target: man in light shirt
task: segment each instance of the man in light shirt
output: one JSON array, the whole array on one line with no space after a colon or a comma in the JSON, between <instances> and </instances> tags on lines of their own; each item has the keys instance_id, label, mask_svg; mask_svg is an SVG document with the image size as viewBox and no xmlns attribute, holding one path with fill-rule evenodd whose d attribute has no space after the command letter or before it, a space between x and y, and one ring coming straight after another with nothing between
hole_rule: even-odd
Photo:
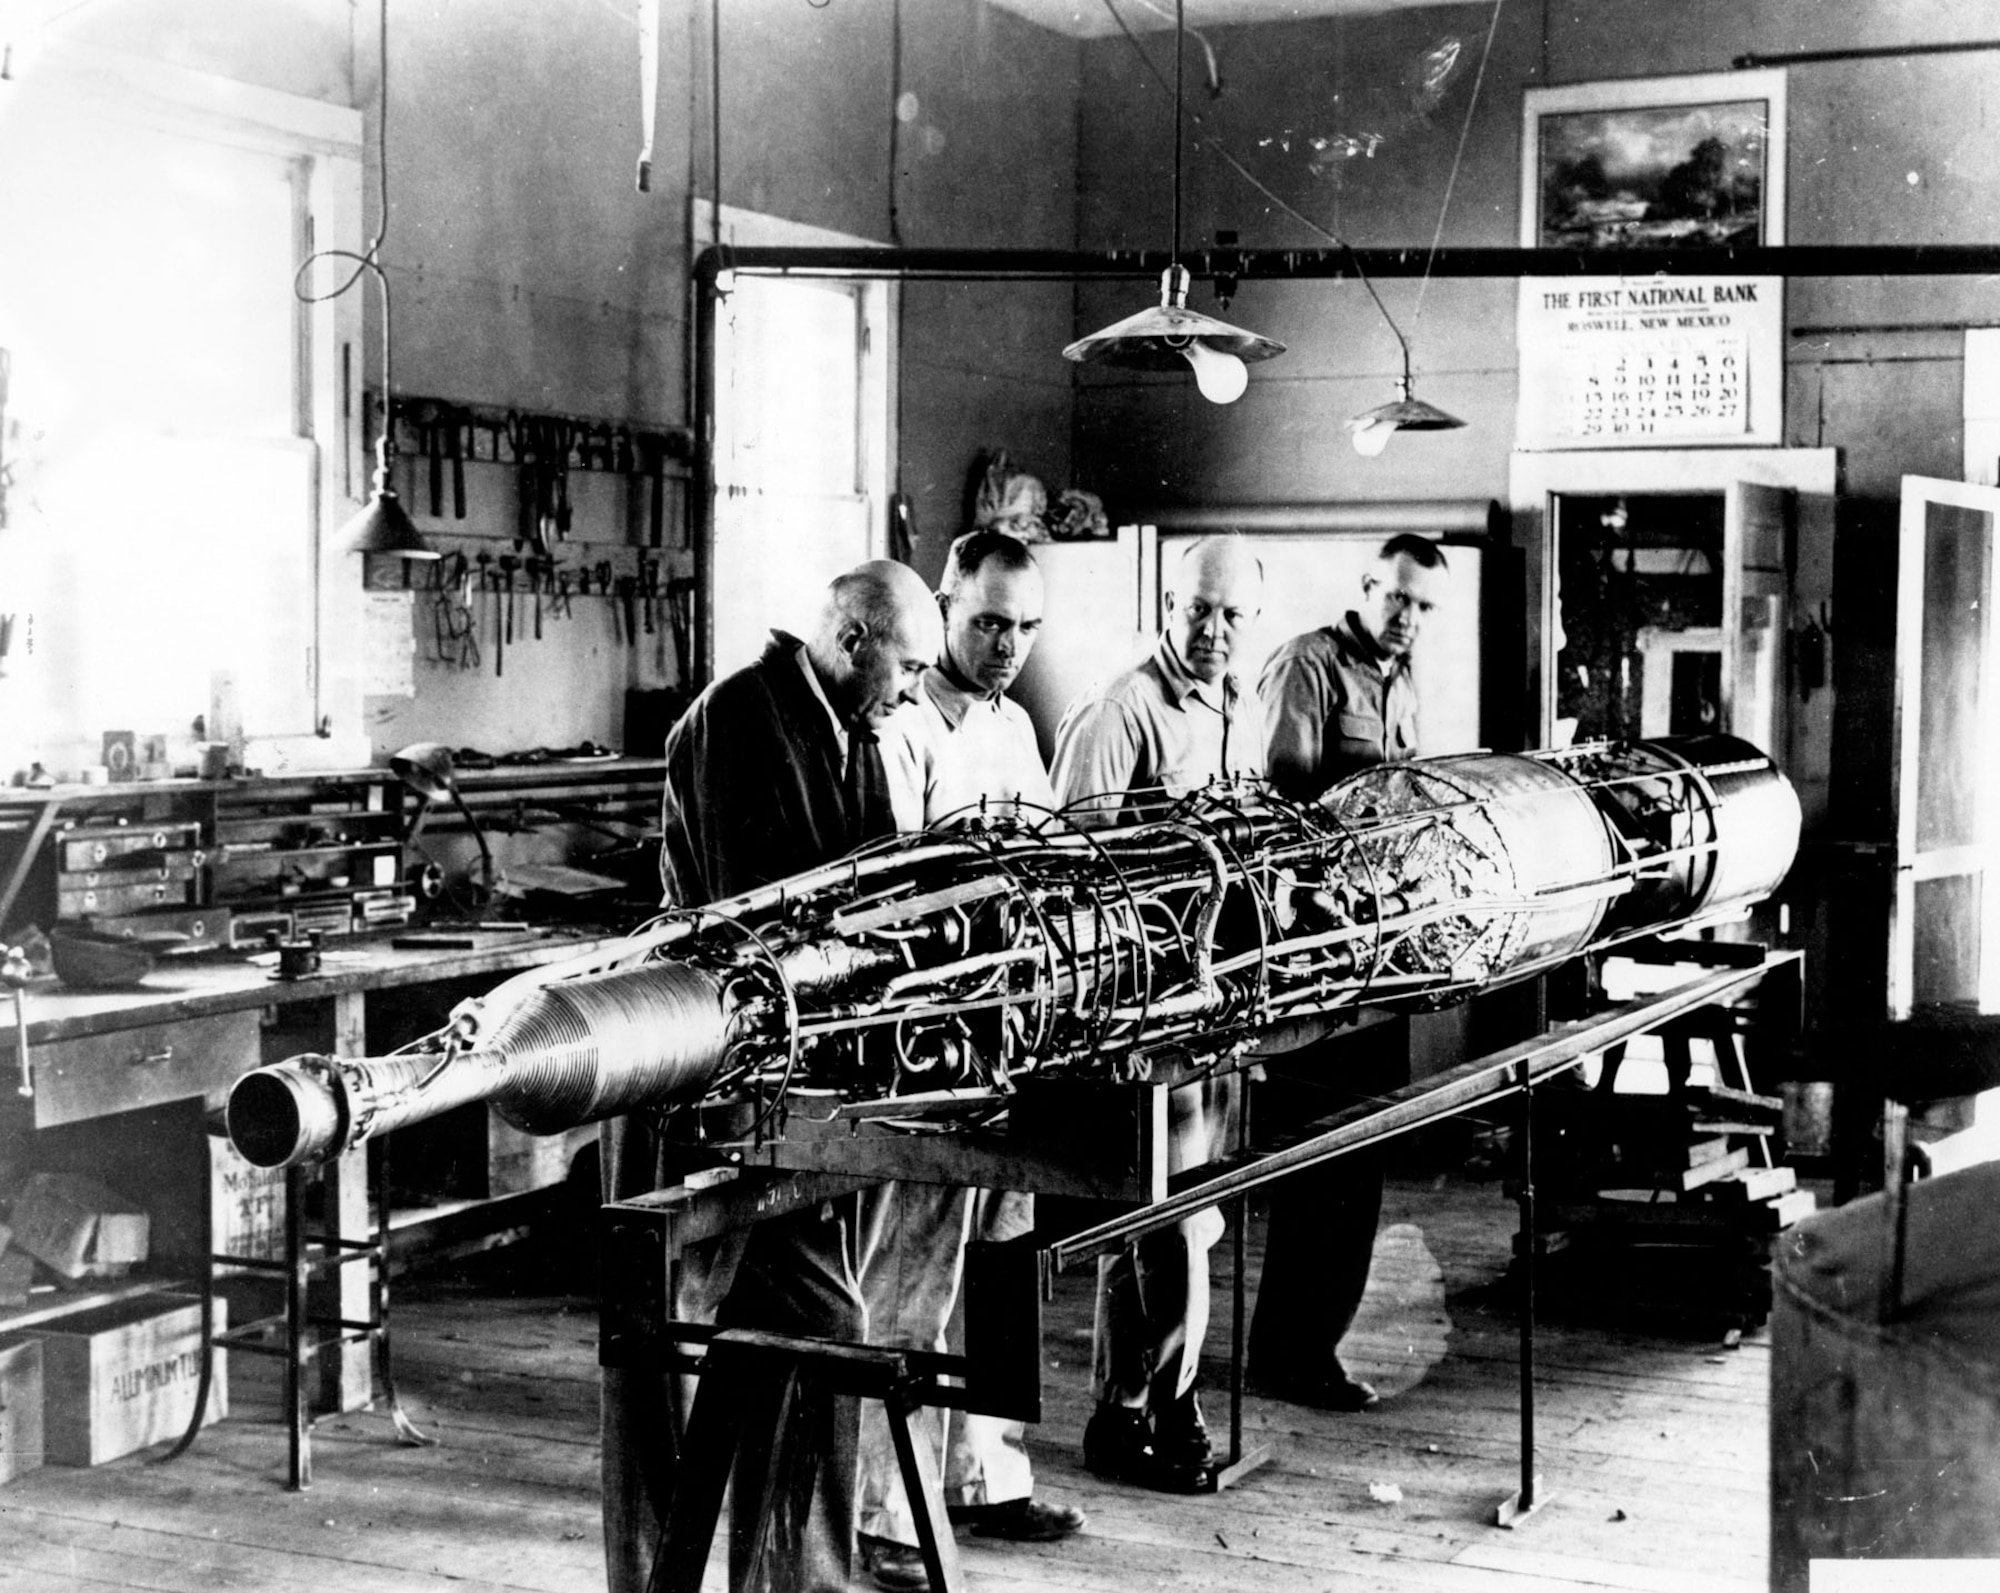
<instances>
[{"instance_id":1,"label":"man in light shirt","mask_svg":"<svg viewBox=\"0 0 2000 1593\"><path fill-rule=\"evenodd\" d=\"M1055 807L1027 712L1003 695L1021 671L1042 625L1043 578L1028 546L1005 532L988 528L959 537L948 554L939 594L946 636L940 663L924 673L916 703L884 732L883 751L893 788L920 794L925 825L1042 819ZM1031 1195L921 1183L890 1183L861 1196L861 1285L872 1344L939 1351L960 1290L968 1239L1012 1239L1034 1228ZM1082 1511L1036 1499L1021 1423L928 1407L913 1425L942 1451L943 1489L951 1518L980 1536L1013 1541L1052 1541L1084 1525ZM904 1593L928 1586L892 1443L878 1404L863 1407L859 1525L863 1564L878 1587Z\"/></svg>"},{"instance_id":2,"label":"man in light shirt","mask_svg":"<svg viewBox=\"0 0 2000 1593\"><path fill-rule=\"evenodd\" d=\"M1259 681L1270 782L1287 798L1313 803L1340 779L1368 767L1418 757L1418 697L1411 671L1412 650L1448 587L1448 559L1434 540L1405 532L1387 540L1360 581L1360 603L1338 622L1295 637L1271 654ZM1360 1306L1370 1268L1383 1191L1385 1152L1377 1145L1294 1174L1272 1187L1264 1264L1248 1343L1249 1372L1263 1393L1340 1413L1369 1410L1378 1403L1375 1388L1348 1373L1336 1353ZM1354 1030L1267 1060L1257 1116L1266 1125L1308 1121L1408 1083L1408 1021L1376 1014Z\"/></svg>"},{"instance_id":3,"label":"man in light shirt","mask_svg":"<svg viewBox=\"0 0 2000 1593\"><path fill-rule=\"evenodd\" d=\"M1192 543L1183 554L1162 597L1166 623L1151 655L1069 706L1058 731L1052 779L1069 815L1079 824L1141 822L1218 778L1262 775L1263 754L1256 713L1229 670L1238 646L1262 610L1262 566L1240 537L1222 535ZM1214 1456L1193 1384L1208 1313L1208 1253L1224 1226L1212 1208L1170 1229L1145 1236L1100 1262L1093 1371L1096 1407L1083 1435L1085 1464L1098 1474L1166 1491L1199 1492L1214 1486ZM1226 1146L1238 1119L1240 1082L1233 1074L1171 1092L1170 1131L1182 1165L1194 1165Z\"/></svg>"}]
</instances>

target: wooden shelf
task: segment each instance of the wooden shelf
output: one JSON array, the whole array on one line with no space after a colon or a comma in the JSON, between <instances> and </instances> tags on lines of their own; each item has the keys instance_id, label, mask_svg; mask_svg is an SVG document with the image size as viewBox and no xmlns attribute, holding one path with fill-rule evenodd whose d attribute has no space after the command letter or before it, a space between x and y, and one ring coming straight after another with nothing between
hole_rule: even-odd
<instances>
[{"instance_id":1,"label":"wooden shelf","mask_svg":"<svg viewBox=\"0 0 2000 1593\"><path fill-rule=\"evenodd\" d=\"M106 1280L100 1285L87 1288L61 1288L33 1294L29 1305L0 1312L0 1334L25 1329L77 1313L145 1296L175 1293L200 1294L200 1284L196 1280L140 1275L116 1280Z\"/></svg>"}]
</instances>

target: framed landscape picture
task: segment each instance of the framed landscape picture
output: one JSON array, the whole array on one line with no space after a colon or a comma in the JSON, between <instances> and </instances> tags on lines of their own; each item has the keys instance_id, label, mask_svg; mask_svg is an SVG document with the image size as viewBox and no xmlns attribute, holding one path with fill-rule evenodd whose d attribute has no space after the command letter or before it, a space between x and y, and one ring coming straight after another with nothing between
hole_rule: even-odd
<instances>
[{"instance_id":1,"label":"framed landscape picture","mask_svg":"<svg viewBox=\"0 0 2000 1593\"><path fill-rule=\"evenodd\" d=\"M1589 252L1633 252L1631 275L1522 279L1518 327L1521 379L1517 447L1529 449L1733 446L1779 443L1783 433L1783 280L1731 271L1730 249L1784 243L1785 77L1781 70L1761 70L1529 89L1524 97L1521 240L1524 247ZM1647 271L1642 250L1716 251L1714 273Z\"/></svg>"},{"instance_id":2,"label":"framed landscape picture","mask_svg":"<svg viewBox=\"0 0 2000 1593\"><path fill-rule=\"evenodd\" d=\"M1585 249L1721 247L1784 243L1785 74L1779 69L1597 83L1530 90L1524 96L1522 244L1526 247Z\"/></svg>"}]
</instances>

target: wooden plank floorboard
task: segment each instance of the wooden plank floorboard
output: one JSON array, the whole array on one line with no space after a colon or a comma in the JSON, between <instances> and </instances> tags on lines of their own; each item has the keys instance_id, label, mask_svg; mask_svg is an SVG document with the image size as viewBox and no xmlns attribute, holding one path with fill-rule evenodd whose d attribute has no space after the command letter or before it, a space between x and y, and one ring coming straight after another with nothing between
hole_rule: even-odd
<instances>
[{"instance_id":1,"label":"wooden plank floorboard","mask_svg":"<svg viewBox=\"0 0 2000 1593\"><path fill-rule=\"evenodd\" d=\"M1769 1347L1754 1335L1729 1352L1714 1339L1622 1319L1537 1326L1538 1453L1550 1503L1515 1534L1494 1529L1490 1510L1518 1482L1518 1336L1507 1277L1514 1211L1495 1186L1429 1180L1391 1184L1367 1302L1343 1355L1391 1391L1376 1411L1347 1417L1249 1395L1244 1407L1246 1443L1270 1442L1274 1460L1219 1497L1187 1499L1107 1483L1082 1469L1079 1438L1087 1415L1093 1280L1087 1267L1058 1277L1045 1310L1045 1419L1029 1436L1041 1493L1088 1510L1092 1523L1080 1537L1050 1546L959 1540L971 1593L1234 1593L1600 1593L1689 1593L1762 1587L1766 1551L1765 1413ZM439 1447L401 1448L382 1409L327 1418L316 1429L314 1489L288 1493L275 1364L236 1359L234 1415L169 1467L134 1457L89 1471L43 1468L0 1490L0 1593L205 1593L233 1588L364 1593L566 1593L602 1587L595 1312L591 1303L483 1258L452 1275L408 1275L397 1287L395 1366L405 1405ZM1226 1441L1230 1244L1217 1248L1205 1403L1218 1443ZM1252 1219L1246 1277L1260 1269L1262 1221ZM1386 1505L1369 1497L1370 1482L1396 1483L1403 1497ZM720 1533L706 1587L725 1593Z\"/></svg>"}]
</instances>

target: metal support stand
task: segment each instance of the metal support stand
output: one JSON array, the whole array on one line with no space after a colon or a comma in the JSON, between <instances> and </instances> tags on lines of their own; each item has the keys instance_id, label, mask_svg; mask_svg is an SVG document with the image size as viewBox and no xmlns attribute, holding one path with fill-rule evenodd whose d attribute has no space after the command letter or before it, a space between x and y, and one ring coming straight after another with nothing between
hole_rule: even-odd
<instances>
[{"instance_id":1,"label":"metal support stand","mask_svg":"<svg viewBox=\"0 0 2000 1593\"><path fill-rule=\"evenodd\" d=\"M1517 1259L1521 1277L1519 1337L1520 1441L1520 1486L1495 1508L1495 1525L1512 1528L1543 1505L1536 1466L1534 1387L1535 1270L1537 1245L1532 1133L1534 1094L1526 1058L1517 1063L1516 1078L1522 1101L1520 1224Z\"/></svg>"},{"instance_id":2,"label":"metal support stand","mask_svg":"<svg viewBox=\"0 0 2000 1593\"><path fill-rule=\"evenodd\" d=\"M393 1375L389 1329L389 1253L388 1148L386 1139L377 1152L372 1177L376 1219L373 1237L358 1240L335 1233L308 1233L305 1215L308 1174L298 1165L286 1170L285 1253L281 1260L216 1253L212 1210L205 1205L203 1248L207 1258L201 1294L201 1336L203 1349L198 1388L191 1423L162 1461L172 1461L190 1449L201 1427L213 1379L213 1357L218 1348L284 1359L284 1402L289 1438L288 1487L299 1492L310 1488L312 1411L307 1378L317 1358L325 1351L366 1341L373 1347L376 1371L399 1443L424 1447L437 1442L416 1428L401 1405ZM283 1276L284 1300L282 1311L215 1332L216 1270L224 1266ZM354 1263L370 1264L369 1309L365 1321L312 1315L309 1296L313 1281Z\"/></svg>"},{"instance_id":3,"label":"metal support stand","mask_svg":"<svg viewBox=\"0 0 2000 1593\"><path fill-rule=\"evenodd\" d=\"M727 1482L740 1447L755 1434L769 1432L767 1478L761 1514L747 1529L750 1547L741 1585L764 1586L764 1566L784 1532L775 1507L780 1498L806 1496L824 1458L813 1445L814 1419L838 1395L883 1401L930 1586L937 1593L954 1593L964 1587L935 1457L911 1432L908 1418L921 1405L921 1384L901 1351L745 1330L726 1330L711 1338L702 1369L703 1388L690 1417L687 1444L651 1576L648 1593L700 1593Z\"/></svg>"},{"instance_id":4,"label":"metal support stand","mask_svg":"<svg viewBox=\"0 0 2000 1593\"><path fill-rule=\"evenodd\" d=\"M1230 1204L1233 1238L1233 1267L1230 1372L1230 1407L1228 1460L1213 1472L1212 1491L1220 1491L1266 1463L1272 1456L1271 1445L1261 1444L1246 1452L1244 1447L1242 1418L1245 1383L1248 1195L1242 1196Z\"/></svg>"}]
</instances>

